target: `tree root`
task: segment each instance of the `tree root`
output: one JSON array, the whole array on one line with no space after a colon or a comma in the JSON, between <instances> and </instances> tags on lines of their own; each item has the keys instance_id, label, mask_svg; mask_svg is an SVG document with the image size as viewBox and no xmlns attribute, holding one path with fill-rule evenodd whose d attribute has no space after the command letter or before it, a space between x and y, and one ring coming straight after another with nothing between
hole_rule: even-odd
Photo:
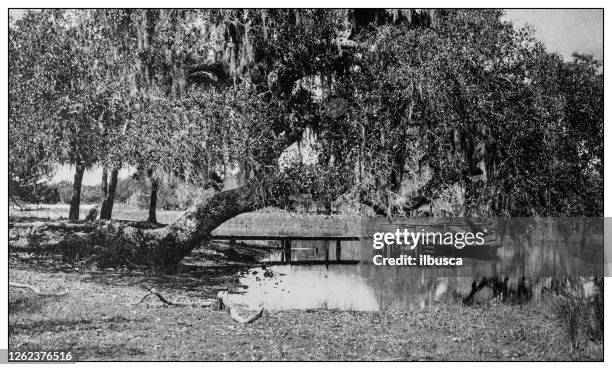
<instances>
[{"instance_id":1,"label":"tree root","mask_svg":"<svg viewBox=\"0 0 612 370\"><path fill-rule=\"evenodd\" d=\"M9 282L9 287L11 287L30 290L30 291L39 296L44 297L58 297L63 296L68 294L68 290L60 293L43 293L36 287L28 284L13 282Z\"/></svg>"}]
</instances>

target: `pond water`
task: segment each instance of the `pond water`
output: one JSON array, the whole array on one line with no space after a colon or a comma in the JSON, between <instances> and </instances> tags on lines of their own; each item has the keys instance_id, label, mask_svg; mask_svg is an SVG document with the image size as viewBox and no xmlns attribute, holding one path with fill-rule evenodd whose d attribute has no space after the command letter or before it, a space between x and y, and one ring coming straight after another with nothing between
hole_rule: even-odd
<instances>
[{"instance_id":1,"label":"pond water","mask_svg":"<svg viewBox=\"0 0 612 370\"><path fill-rule=\"evenodd\" d=\"M586 256L584 239L572 241L555 237L543 237L527 240L507 239L491 258L463 258L463 266L377 266L362 256L372 252L371 242L350 242L342 248L340 261L336 261L334 242L312 241L300 241L292 244L291 263L284 262L282 250L274 250L261 261L261 265L240 273L239 280L242 288L229 296L234 303L254 308L262 305L269 310L304 309L330 309L364 311L413 310L445 303L460 303L473 292L473 285L486 277L489 283L473 295L473 303L484 303L500 297L492 278L500 282L507 277L507 294L523 291L523 298L527 297L529 302L541 303L542 290L551 286L556 279L571 276L602 276L598 273L601 263L597 259L597 251ZM387 256L396 257L406 251L389 246L389 250L384 252ZM586 295L591 288L586 277L584 287Z\"/></svg>"},{"instance_id":2,"label":"pond water","mask_svg":"<svg viewBox=\"0 0 612 370\"><path fill-rule=\"evenodd\" d=\"M239 277L241 289L230 297L233 302L254 308L263 304L266 309L274 310L297 309L329 309L367 311L422 309L429 306L442 303L458 303L470 294L473 282L485 277L509 276L508 287L516 291L527 265L504 265L500 260L488 261L465 259L463 267L430 267L378 266L362 262L352 263L308 263L314 261L306 259L296 260L291 263L277 263L281 259L280 252L275 251L258 266L241 273ZM541 289L550 286L553 276L536 276L527 274L531 300L538 303ZM483 303L495 298L493 287L486 286L474 295L475 303ZM545 254L541 249L527 257L527 261L539 258ZM550 255L551 260L558 260L560 256ZM315 248L312 256L316 257Z\"/></svg>"},{"instance_id":3,"label":"pond water","mask_svg":"<svg viewBox=\"0 0 612 370\"><path fill-rule=\"evenodd\" d=\"M359 264L331 264L327 266L323 264L289 264L269 265L253 268L242 274L239 281L243 288L231 297L234 302L254 308L262 304L268 309L278 310L289 309L330 309L364 311L395 310L403 310L423 308L432 304L444 302L455 302L471 292L472 277L448 277L449 272L444 273L433 269L407 272L405 267L391 266L382 267L361 263ZM485 289L479 292L479 298L485 299L492 294Z\"/></svg>"}]
</instances>

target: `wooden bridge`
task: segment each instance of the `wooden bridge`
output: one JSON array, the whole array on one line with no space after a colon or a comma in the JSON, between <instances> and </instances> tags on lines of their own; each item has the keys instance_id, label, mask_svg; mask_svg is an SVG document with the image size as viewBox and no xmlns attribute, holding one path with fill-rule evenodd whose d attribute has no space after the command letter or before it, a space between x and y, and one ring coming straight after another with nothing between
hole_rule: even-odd
<instances>
[{"instance_id":1,"label":"wooden bridge","mask_svg":"<svg viewBox=\"0 0 612 370\"><path fill-rule=\"evenodd\" d=\"M292 240L301 241L305 240L310 241L335 241L336 262L341 262L341 257L342 241L360 241L362 238L358 236L300 236L274 235L223 235L215 234L211 236L211 240L227 240L231 243L234 243L239 240L247 240L251 241L256 240L261 240L270 241L274 240L282 242L283 256L283 262L291 262L291 250L292 252L291 243ZM325 247L325 262L329 264L329 248Z\"/></svg>"},{"instance_id":2,"label":"wooden bridge","mask_svg":"<svg viewBox=\"0 0 612 370\"><path fill-rule=\"evenodd\" d=\"M369 255L362 252L380 253L371 247L371 239L376 232L394 232L398 229L422 230L428 232L466 232L487 231L484 247L468 246L461 250L453 250L443 245L429 245L416 252L437 255L454 254L481 257L493 256L500 244L496 230L489 222L479 222L480 220L449 219L432 221L417 219L398 219L391 223L386 218L353 216L289 215L281 212L273 213L246 213L228 221L212 232L211 239L233 242L242 241L278 241L282 250L281 261L301 264L314 263L347 264L370 260ZM320 260L299 260L299 241L327 241L324 246L319 245L324 258ZM359 256L349 257L353 247L360 247ZM398 248L386 248L386 253L397 252ZM344 246L344 258L340 257ZM354 243L361 241L365 243Z\"/></svg>"}]
</instances>

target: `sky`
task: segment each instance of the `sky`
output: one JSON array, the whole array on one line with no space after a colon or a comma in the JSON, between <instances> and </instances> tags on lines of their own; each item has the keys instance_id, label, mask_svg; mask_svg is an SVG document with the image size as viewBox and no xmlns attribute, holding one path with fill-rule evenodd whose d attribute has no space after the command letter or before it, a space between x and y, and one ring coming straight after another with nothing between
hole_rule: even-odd
<instances>
[{"instance_id":1,"label":"sky","mask_svg":"<svg viewBox=\"0 0 612 370\"><path fill-rule=\"evenodd\" d=\"M522 26L527 23L532 25L535 29L535 37L544 42L548 50L557 52L567 60L571 60L571 56L574 51L591 54L598 59L603 59L603 9L507 9L506 18L512 21L515 26Z\"/></svg>"},{"instance_id":2,"label":"sky","mask_svg":"<svg viewBox=\"0 0 612 370\"><path fill-rule=\"evenodd\" d=\"M573 52L578 52L591 54L598 59L603 59L603 10L599 9L507 9L505 17L518 27L528 24L534 28L536 38L542 41L548 50L559 54L566 60L570 60ZM83 185L95 185L100 183L102 171L100 168L93 168L85 173L83 180ZM74 168L67 166L61 166L57 171L52 181L55 182L65 180L72 181L74 174ZM133 169L122 169L119 175L123 179L133 173ZM11 15L17 18L20 16L21 11L12 11Z\"/></svg>"}]
</instances>

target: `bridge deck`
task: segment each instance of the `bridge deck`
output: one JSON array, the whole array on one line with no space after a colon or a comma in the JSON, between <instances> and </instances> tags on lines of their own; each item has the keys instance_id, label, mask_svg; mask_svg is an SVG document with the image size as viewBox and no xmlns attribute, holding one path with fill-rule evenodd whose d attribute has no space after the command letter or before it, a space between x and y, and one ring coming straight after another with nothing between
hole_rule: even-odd
<instances>
[{"instance_id":1,"label":"bridge deck","mask_svg":"<svg viewBox=\"0 0 612 370\"><path fill-rule=\"evenodd\" d=\"M335 241L336 261L341 262L341 257L342 241L360 241L362 238L358 236L329 235L319 236L306 236L300 235L296 236L290 235L229 235L216 234L218 235L211 235L211 240L228 240L232 243L234 243L238 240L274 240L282 241L282 245L283 253L282 258L283 262L291 262L292 258L292 252L291 241L307 240L316 241ZM325 259L326 263L329 263L329 246L325 250Z\"/></svg>"}]
</instances>

